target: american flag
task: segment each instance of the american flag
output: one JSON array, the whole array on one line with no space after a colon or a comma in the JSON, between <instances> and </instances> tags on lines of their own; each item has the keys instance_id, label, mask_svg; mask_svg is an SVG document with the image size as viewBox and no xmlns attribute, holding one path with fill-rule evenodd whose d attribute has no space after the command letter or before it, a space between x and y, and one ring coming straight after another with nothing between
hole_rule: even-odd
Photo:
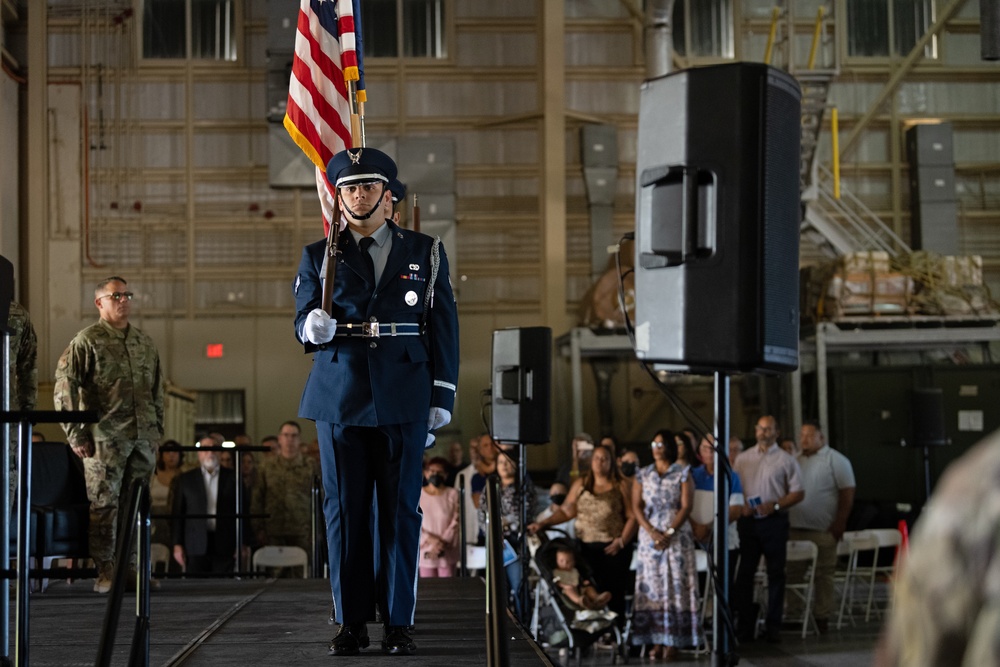
<instances>
[{"instance_id":1,"label":"american flag","mask_svg":"<svg viewBox=\"0 0 1000 667\"><path fill-rule=\"evenodd\" d=\"M325 174L325 167L334 154L352 145L348 91L345 81L358 79L358 68L353 6L352 0L301 0L284 126L295 142L316 166L317 189L323 211L324 227L327 231L333 208L333 192Z\"/></svg>"}]
</instances>

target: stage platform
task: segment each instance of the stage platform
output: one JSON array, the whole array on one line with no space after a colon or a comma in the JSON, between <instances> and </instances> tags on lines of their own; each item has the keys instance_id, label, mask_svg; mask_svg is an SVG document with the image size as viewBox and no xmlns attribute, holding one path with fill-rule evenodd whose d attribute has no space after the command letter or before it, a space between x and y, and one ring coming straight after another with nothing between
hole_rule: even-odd
<instances>
[{"instance_id":1,"label":"stage platform","mask_svg":"<svg viewBox=\"0 0 1000 667\"><path fill-rule=\"evenodd\" d=\"M356 658L328 657L327 649L337 627L329 624L330 590L327 580L304 579L200 580L167 580L151 595L151 635L150 666L186 665L219 667L256 665L285 667L358 663L374 667L382 665L429 665L455 667L486 665L485 604L486 588L481 578L420 580L414 639L419 649L414 657L385 656L380 651L381 625L369 624L372 645ZM92 593L93 579L70 583L54 581L45 593L35 594L31 598L29 664L36 667L70 667L94 664L108 596ZM511 666L553 665L538 646L508 619L506 625ZM115 665L126 665L135 621L134 594L125 598L115 646ZM11 651L14 643L12 606Z\"/></svg>"}]
</instances>

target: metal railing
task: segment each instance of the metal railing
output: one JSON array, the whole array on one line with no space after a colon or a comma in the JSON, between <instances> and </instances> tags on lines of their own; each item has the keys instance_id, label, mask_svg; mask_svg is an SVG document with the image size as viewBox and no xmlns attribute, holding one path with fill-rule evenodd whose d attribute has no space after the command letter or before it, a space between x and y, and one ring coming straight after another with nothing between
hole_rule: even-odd
<instances>
[{"instance_id":1,"label":"metal railing","mask_svg":"<svg viewBox=\"0 0 1000 667\"><path fill-rule=\"evenodd\" d=\"M150 549L150 501L148 480L138 479L132 482L129 495L128 520L122 524L125 532L117 544L116 564L102 628L96 662L97 667L108 667L111 662L123 598L127 588L126 577L129 573L127 565L130 561L131 544L136 540L136 621L128 664L131 667L149 667L150 629L150 582L151 572Z\"/></svg>"},{"instance_id":2,"label":"metal railing","mask_svg":"<svg viewBox=\"0 0 1000 667\"><path fill-rule=\"evenodd\" d=\"M487 666L492 667L507 667L509 660L505 625L507 594L507 585L506 574L503 563L503 534L499 493L499 478L491 475L487 480L486 491L487 513L487 550L486 581L487 586L486 607L486 624Z\"/></svg>"}]
</instances>

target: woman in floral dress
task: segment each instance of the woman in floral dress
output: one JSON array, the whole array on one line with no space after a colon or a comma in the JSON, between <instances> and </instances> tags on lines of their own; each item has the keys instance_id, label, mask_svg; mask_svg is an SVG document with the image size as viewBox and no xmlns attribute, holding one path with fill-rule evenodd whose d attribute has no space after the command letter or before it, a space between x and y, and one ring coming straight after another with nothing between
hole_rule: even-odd
<instances>
[{"instance_id":1,"label":"woman in floral dress","mask_svg":"<svg viewBox=\"0 0 1000 667\"><path fill-rule=\"evenodd\" d=\"M640 470L633 485L633 499L634 513L640 525L637 560L636 585L633 613L633 643L650 644L649 659L673 659L681 647L697 646L698 642L697 611L697 579L694 542L688 519L693 503L694 487L688 467L677 462L677 443L671 431L658 431L652 443L653 464Z\"/></svg>"}]
</instances>

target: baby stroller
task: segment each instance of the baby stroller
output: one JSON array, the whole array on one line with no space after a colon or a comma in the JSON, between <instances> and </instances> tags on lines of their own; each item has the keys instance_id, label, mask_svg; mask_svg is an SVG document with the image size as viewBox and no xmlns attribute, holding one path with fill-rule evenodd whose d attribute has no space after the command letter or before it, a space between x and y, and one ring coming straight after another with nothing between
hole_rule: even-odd
<instances>
[{"instance_id":1,"label":"baby stroller","mask_svg":"<svg viewBox=\"0 0 1000 667\"><path fill-rule=\"evenodd\" d=\"M533 553L529 566L539 579L534 590L533 608L530 628L533 635L540 642L554 648L565 648L573 652L579 665L582 655L582 650L594 644L604 635L612 635L615 646L611 652L612 664L618 656L617 648L622 645L622 638L615 621L617 615L605 607L601 609L584 609L567 598L552 574L556 567L556 552L562 548L570 549L574 554L581 581L592 580L592 571L583 558L577 541L570 538L561 531L550 529L547 535L539 534L529 546Z\"/></svg>"}]
</instances>

